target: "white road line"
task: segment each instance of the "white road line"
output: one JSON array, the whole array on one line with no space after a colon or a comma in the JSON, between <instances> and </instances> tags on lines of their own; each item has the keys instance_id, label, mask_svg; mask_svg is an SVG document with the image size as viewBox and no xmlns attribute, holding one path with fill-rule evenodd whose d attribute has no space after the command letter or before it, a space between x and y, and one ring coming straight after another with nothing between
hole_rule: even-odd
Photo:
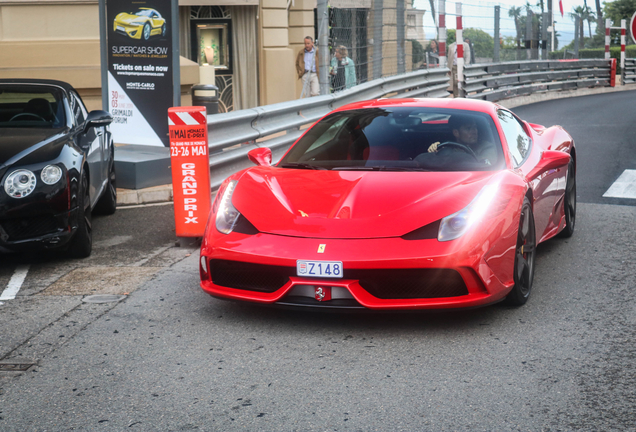
<instances>
[{"instance_id":1,"label":"white road line","mask_svg":"<svg viewBox=\"0 0 636 432\"><path fill-rule=\"evenodd\" d=\"M15 271L12 277L7 286L0 296L0 300L11 300L15 298L21 287L27 275L29 268L29 264L24 266L19 266Z\"/></svg>"},{"instance_id":2,"label":"white road line","mask_svg":"<svg viewBox=\"0 0 636 432\"><path fill-rule=\"evenodd\" d=\"M603 197L620 198L627 198L636 199L636 170L625 170L621 175L603 195Z\"/></svg>"}]
</instances>

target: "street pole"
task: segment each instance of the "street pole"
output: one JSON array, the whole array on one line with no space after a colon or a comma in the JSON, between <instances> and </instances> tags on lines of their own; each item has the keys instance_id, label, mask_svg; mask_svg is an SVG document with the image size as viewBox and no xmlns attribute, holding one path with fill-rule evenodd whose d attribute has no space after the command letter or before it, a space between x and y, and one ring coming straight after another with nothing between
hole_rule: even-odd
<instances>
[{"instance_id":1,"label":"street pole","mask_svg":"<svg viewBox=\"0 0 636 432\"><path fill-rule=\"evenodd\" d=\"M318 50L319 54L318 59L319 78L320 90L320 95L325 95L329 94L329 73L328 69L329 65L329 48L328 44L329 30L329 19L328 0L317 0L317 7L318 29Z\"/></svg>"},{"instance_id":2,"label":"street pole","mask_svg":"<svg viewBox=\"0 0 636 432\"><path fill-rule=\"evenodd\" d=\"M106 10L105 0L99 0L98 4L99 12L99 22L100 44L100 67L101 75L102 105L102 109L110 112L108 104L108 66L107 43L107 39L106 20L105 16Z\"/></svg>"},{"instance_id":3,"label":"street pole","mask_svg":"<svg viewBox=\"0 0 636 432\"><path fill-rule=\"evenodd\" d=\"M493 61L496 63L500 62L500 6L495 6L494 30L494 57Z\"/></svg>"},{"instance_id":4,"label":"street pole","mask_svg":"<svg viewBox=\"0 0 636 432\"><path fill-rule=\"evenodd\" d=\"M402 74L406 73L405 60L405 22L404 18L405 12L405 0L396 0L396 9L397 15L396 19L397 29L397 73Z\"/></svg>"},{"instance_id":5,"label":"street pole","mask_svg":"<svg viewBox=\"0 0 636 432\"><path fill-rule=\"evenodd\" d=\"M382 35L383 7L383 0L374 0L374 19L373 42L373 78L378 79L382 77Z\"/></svg>"}]
</instances>

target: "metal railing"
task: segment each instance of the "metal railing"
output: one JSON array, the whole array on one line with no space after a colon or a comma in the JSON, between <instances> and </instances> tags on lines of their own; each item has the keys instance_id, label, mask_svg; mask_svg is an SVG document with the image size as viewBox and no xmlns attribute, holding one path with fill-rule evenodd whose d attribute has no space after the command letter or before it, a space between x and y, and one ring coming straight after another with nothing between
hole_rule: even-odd
<instances>
[{"instance_id":1,"label":"metal railing","mask_svg":"<svg viewBox=\"0 0 636 432\"><path fill-rule=\"evenodd\" d=\"M247 152L258 147L267 147L272 150L273 160L277 161L302 134L306 128L331 111L348 103L384 97L448 97L449 72L448 68L434 68L374 80L334 94L303 99L255 108L208 116L208 132L209 140L212 190L217 189L226 177L253 164L247 159ZM539 92L610 85L610 63L606 60L576 60L570 61L540 60L471 65L465 67L465 73L467 97L492 101ZM634 80L634 68L631 76Z\"/></svg>"},{"instance_id":2,"label":"metal railing","mask_svg":"<svg viewBox=\"0 0 636 432\"><path fill-rule=\"evenodd\" d=\"M610 85L611 72L610 61L602 59L591 59L587 60L563 61L556 60L528 61L471 65L465 66L465 90L468 98L479 99L493 101L540 92L573 89L585 87L598 87Z\"/></svg>"},{"instance_id":3,"label":"metal railing","mask_svg":"<svg viewBox=\"0 0 636 432\"><path fill-rule=\"evenodd\" d=\"M211 172L211 186L214 191L225 178L237 171L252 165L247 158L247 153L258 146L271 148L274 161L278 160L285 152L302 134L307 127L331 111L349 103L385 97L448 97L449 70L445 68L436 69L422 70L401 75L374 80L334 94L303 99L249 109L218 114L208 116L208 130Z\"/></svg>"},{"instance_id":4,"label":"metal railing","mask_svg":"<svg viewBox=\"0 0 636 432\"><path fill-rule=\"evenodd\" d=\"M636 57L631 59L625 59L625 67L623 73L623 83L627 84L628 83L636 83Z\"/></svg>"}]
</instances>

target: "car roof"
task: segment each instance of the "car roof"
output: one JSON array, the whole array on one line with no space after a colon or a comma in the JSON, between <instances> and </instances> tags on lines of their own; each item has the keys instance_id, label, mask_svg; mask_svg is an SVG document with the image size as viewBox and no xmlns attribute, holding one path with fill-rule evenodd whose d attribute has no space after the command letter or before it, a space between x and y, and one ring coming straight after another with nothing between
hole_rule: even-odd
<instances>
[{"instance_id":1,"label":"car roof","mask_svg":"<svg viewBox=\"0 0 636 432\"><path fill-rule=\"evenodd\" d=\"M460 98L424 98L392 99L384 98L381 99L350 103L339 108L335 111L344 111L368 108L389 107L422 107L452 109L478 111L494 115L501 107L494 103L485 101Z\"/></svg>"},{"instance_id":2,"label":"car roof","mask_svg":"<svg viewBox=\"0 0 636 432\"><path fill-rule=\"evenodd\" d=\"M0 79L0 85L5 84L34 84L54 86L63 88L67 93L74 89L69 83L61 81L56 80L34 79Z\"/></svg>"}]
</instances>

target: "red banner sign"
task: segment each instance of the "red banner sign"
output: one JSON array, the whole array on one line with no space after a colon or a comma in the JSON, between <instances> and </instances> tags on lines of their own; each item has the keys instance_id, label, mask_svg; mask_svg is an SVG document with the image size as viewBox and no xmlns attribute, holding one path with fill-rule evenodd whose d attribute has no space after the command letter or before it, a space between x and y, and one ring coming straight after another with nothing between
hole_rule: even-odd
<instances>
[{"instance_id":1,"label":"red banner sign","mask_svg":"<svg viewBox=\"0 0 636 432\"><path fill-rule=\"evenodd\" d=\"M172 178L176 233L177 237L203 237L211 204L210 175L207 130L207 119L205 107L174 107L168 109L168 117L170 141Z\"/></svg>"}]
</instances>

